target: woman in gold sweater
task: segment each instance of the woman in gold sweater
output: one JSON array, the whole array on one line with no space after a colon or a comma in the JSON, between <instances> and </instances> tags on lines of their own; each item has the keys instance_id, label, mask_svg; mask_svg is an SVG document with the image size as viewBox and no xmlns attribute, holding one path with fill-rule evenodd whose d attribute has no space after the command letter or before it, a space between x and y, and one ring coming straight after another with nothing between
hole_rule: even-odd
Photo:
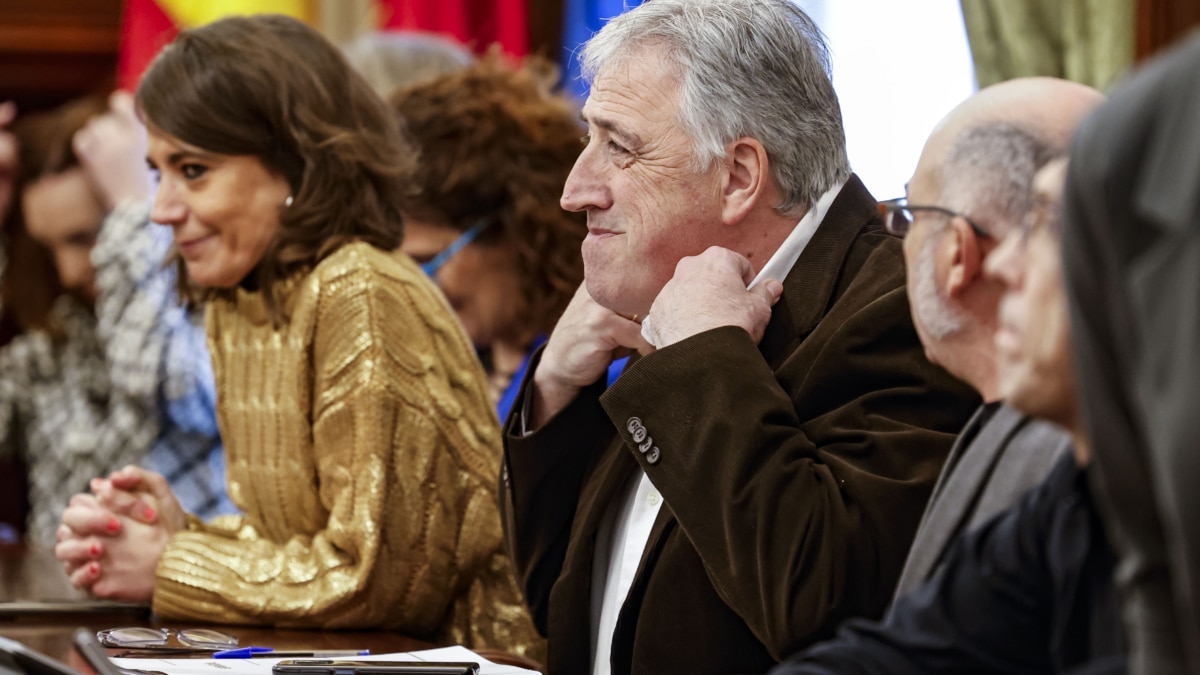
<instances>
[{"instance_id":1,"label":"woman in gold sweater","mask_svg":"<svg viewBox=\"0 0 1200 675\"><path fill-rule=\"evenodd\" d=\"M152 601L155 614L177 620L333 628L384 627L443 643L521 651L536 639L502 547L496 494L500 453L498 428L472 348L442 297L414 262L393 252L403 237L399 208L413 169L413 156L388 109L324 38L302 23L279 15L228 19L183 33L151 64L136 98L149 131L148 159L160 178L151 218L172 228L193 299L206 298L208 338L217 382L219 422L227 453L229 493L245 514L204 523L183 513L161 476L131 467L92 483L92 493L73 497L58 533L57 554L74 584L104 598Z\"/></svg>"}]
</instances>

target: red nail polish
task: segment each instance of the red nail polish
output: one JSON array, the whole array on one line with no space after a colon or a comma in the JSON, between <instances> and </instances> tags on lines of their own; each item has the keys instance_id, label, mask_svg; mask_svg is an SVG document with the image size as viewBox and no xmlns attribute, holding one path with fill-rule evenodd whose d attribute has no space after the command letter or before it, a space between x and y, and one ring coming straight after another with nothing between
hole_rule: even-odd
<instances>
[{"instance_id":1,"label":"red nail polish","mask_svg":"<svg viewBox=\"0 0 1200 675\"><path fill-rule=\"evenodd\" d=\"M109 532L114 533L119 532L121 524L119 520L114 517L109 520L106 526Z\"/></svg>"},{"instance_id":2,"label":"red nail polish","mask_svg":"<svg viewBox=\"0 0 1200 675\"><path fill-rule=\"evenodd\" d=\"M146 506L143 511L143 519L147 521L153 521L156 516L156 512L152 507Z\"/></svg>"},{"instance_id":3,"label":"red nail polish","mask_svg":"<svg viewBox=\"0 0 1200 675\"><path fill-rule=\"evenodd\" d=\"M100 570L100 565L96 562L91 562L88 569L90 575L95 576L99 574Z\"/></svg>"},{"instance_id":4,"label":"red nail polish","mask_svg":"<svg viewBox=\"0 0 1200 675\"><path fill-rule=\"evenodd\" d=\"M93 543L90 548L90 553L94 558L100 554L100 549L99 544Z\"/></svg>"}]
</instances>

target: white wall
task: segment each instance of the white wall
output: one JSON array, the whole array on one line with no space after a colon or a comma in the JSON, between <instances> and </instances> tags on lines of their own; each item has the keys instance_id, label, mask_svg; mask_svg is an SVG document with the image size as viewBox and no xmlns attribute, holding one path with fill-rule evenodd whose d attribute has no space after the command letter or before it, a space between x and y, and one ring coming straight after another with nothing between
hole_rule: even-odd
<instances>
[{"instance_id":1,"label":"white wall","mask_svg":"<svg viewBox=\"0 0 1200 675\"><path fill-rule=\"evenodd\" d=\"M904 195L904 185L914 169L923 143L938 120L976 89L974 72L958 0L795 0L824 30L831 50L834 84L840 99L852 167L876 197L881 200Z\"/></svg>"}]
</instances>

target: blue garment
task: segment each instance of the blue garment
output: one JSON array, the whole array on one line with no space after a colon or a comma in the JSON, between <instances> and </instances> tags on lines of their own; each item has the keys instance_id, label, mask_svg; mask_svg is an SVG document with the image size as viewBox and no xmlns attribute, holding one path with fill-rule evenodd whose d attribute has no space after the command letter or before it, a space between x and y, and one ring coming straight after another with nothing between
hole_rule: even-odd
<instances>
[{"instance_id":1,"label":"blue garment","mask_svg":"<svg viewBox=\"0 0 1200 675\"><path fill-rule=\"evenodd\" d=\"M180 330L169 349L168 358L172 360L185 360L193 365L193 382L175 398L169 398L165 392L159 391L160 434L142 462L146 467L163 475L185 510L204 520L221 515L240 513L226 492L224 453L216 418L216 400L215 383L203 327L196 324L192 330Z\"/></svg>"},{"instance_id":2,"label":"blue garment","mask_svg":"<svg viewBox=\"0 0 1200 675\"><path fill-rule=\"evenodd\" d=\"M107 215L92 253L98 299L91 307L66 294L57 300L51 313L68 339L58 342L43 331L25 331L0 350L0 456L20 456L26 464L29 506L26 534L36 543L53 545L63 509L73 494L88 491L88 480L137 463L164 475L185 510L205 518L235 510L225 491L222 446L217 429L212 367L200 318L179 304L173 267L163 267L173 241L169 230L149 222L150 204L125 204Z\"/></svg>"},{"instance_id":3,"label":"blue garment","mask_svg":"<svg viewBox=\"0 0 1200 675\"><path fill-rule=\"evenodd\" d=\"M562 69L565 88L582 98L587 96L589 86L580 78L580 67L577 53L584 42L591 38L594 33L600 30L609 19L641 4L643 0L566 0L563 12L563 54Z\"/></svg>"},{"instance_id":4,"label":"blue garment","mask_svg":"<svg viewBox=\"0 0 1200 675\"><path fill-rule=\"evenodd\" d=\"M150 223L149 204L126 204L109 214L92 254L101 295L96 308L114 389L138 404L143 415L154 422L158 431L139 463L163 475L185 510L203 519L238 512L226 492L223 446L217 425L215 384L205 331L199 314L179 305L174 266L162 266L174 242L169 229Z\"/></svg>"},{"instance_id":5,"label":"blue garment","mask_svg":"<svg viewBox=\"0 0 1200 675\"><path fill-rule=\"evenodd\" d=\"M514 373L512 379L497 404L499 418L502 424L507 417L512 407L525 376L528 366L533 355L547 340L547 336L539 335L535 339L522 363ZM607 386L611 385L623 371L628 362L628 357L624 357L613 362L609 367L607 377Z\"/></svg>"}]
</instances>

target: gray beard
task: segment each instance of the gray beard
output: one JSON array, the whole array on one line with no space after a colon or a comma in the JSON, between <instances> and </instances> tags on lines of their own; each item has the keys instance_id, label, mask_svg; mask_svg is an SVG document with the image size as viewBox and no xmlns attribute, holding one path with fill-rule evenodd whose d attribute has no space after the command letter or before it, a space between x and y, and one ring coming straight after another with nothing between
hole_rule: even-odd
<instances>
[{"instance_id":1,"label":"gray beard","mask_svg":"<svg viewBox=\"0 0 1200 675\"><path fill-rule=\"evenodd\" d=\"M964 321L962 314L946 304L939 294L935 280L935 255L938 238L931 234L922 244L917 266L913 296L914 310L923 329L931 339L941 339L962 329Z\"/></svg>"}]
</instances>

